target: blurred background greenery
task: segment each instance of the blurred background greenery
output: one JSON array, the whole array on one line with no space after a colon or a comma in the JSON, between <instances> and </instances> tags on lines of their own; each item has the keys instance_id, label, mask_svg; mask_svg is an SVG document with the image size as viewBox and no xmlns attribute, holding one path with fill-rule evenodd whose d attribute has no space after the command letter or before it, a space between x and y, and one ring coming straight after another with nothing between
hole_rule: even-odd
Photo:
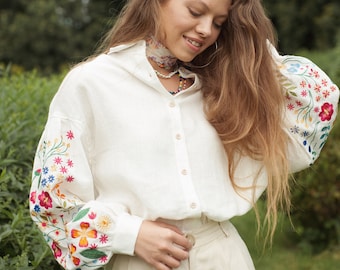
<instances>
[{"instance_id":1,"label":"blurred background greenery","mask_svg":"<svg viewBox=\"0 0 340 270\"><path fill-rule=\"evenodd\" d=\"M77 62L91 54L105 31L112 25L115 16L126 0L29 0L0 0L0 62L7 64L11 63L16 64L26 69L41 67L44 71L58 70L66 64ZM278 32L280 50L288 55L302 49L311 50L328 50L337 46L340 38L340 0L315 0L311 1L295 0L276 1L272 0L264 0L264 4Z\"/></svg>"},{"instance_id":2,"label":"blurred background greenery","mask_svg":"<svg viewBox=\"0 0 340 270\"><path fill-rule=\"evenodd\" d=\"M57 264L38 230L30 219L28 209L28 196L31 179L31 167L36 146L46 120L49 103L67 70L74 64L92 54L104 33L112 26L116 15L123 5L123 0L0 0L0 171L0 269L61 269ZM293 270L332 270L340 267L340 125L338 120L335 125L321 156L311 168L295 175L296 183L292 188L293 202L292 214L293 228L285 215L281 216L279 227L272 249L262 252L261 239L255 240L256 225L253 211L242 217L238 217L233 220L247 243L258 270L281 270L289 268ZM264 0L265 6L277 30L280 52L286 54L296 54L308 57L318 64L340 86L340 0L288 0L282 1ZM263 207L262 199L259 204L260 211Z\"/></svg>"}]
</instances>

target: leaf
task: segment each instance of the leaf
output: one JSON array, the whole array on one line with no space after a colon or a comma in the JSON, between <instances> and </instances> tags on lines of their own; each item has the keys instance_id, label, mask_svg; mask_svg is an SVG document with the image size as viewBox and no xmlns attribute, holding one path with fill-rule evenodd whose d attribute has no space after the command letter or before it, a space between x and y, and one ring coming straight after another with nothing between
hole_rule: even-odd
<instances>
[{"instance_id":1,"label":"leaf","mask_svg":"<svg viewBox=\"0 0 340 270\"><path fill-rule=\"evenodd\" d=\"M330 130L330 126L327 126L321 129L323 130L320 131L324 131L322 132L329 130Z\"/></svg>"},{"instance_id":2,"label":"leaf","mask_svg":"<svg viewBox=\"0 0 340 270\"><path fill-rule=\"evenodd\" d=\"M84 250L80 252L81 255L87 258L92 259L98 259L102 257L106 256L106 254L104 252L96 250L97 249L86 249L88 250Z\"/></svg>"},{"instance_id":3,"label":"leaf","mask_svg":"<svg viewBox=\"0 0 340 270\"><path fill-rule=\"evenodd\" d=\"M320 139L324 139L328 137L328 133L323 134L320 138Z\"/></svg>"},{"instance_id":4,"label":"leaf","mask_svg":"<svg viewBox=\"0 0 340 270\"><path fill-rule=\"evenodd\" d=\"M87 209L84 209L78 212L78 213L73 220L73 222L75 222L81 219L89 212L90 208L85 208Z\"/></svg>"}]
</instances>

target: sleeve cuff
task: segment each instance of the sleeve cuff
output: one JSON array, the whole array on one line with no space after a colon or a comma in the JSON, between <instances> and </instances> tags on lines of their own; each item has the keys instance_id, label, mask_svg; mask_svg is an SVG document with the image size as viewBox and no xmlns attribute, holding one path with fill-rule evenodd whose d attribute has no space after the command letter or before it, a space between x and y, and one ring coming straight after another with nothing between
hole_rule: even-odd
<instances>
[{"instance_id":1,"label":"sleeve cuff","mask_svg":"<svg viewBox=\"0 0 340 270\"><path fill-rule=\"evenodd\" d=\"M114 253L124 254L133 256L134 254L135 245L139 230L143 220L142 218L136 216L132 216L127 214L122 214L117 220L115 231L115 236L113 240L113 249Z\"/></svg>"}]
</instances>

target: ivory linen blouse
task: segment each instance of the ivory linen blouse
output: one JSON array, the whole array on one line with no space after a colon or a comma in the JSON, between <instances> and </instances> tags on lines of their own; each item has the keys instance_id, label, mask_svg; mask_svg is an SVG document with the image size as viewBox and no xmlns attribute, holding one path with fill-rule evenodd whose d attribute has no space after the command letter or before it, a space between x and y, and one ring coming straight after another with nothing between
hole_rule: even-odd
<instances>
[{"instance_id":1,"label":"ivory linen blouse","mask_svg":"<svg viewBox=\"0 0 340 270\"><path fill-rule=\"evenodd\" d=\"M51 104L47 123L38 147L34 164L32 185L30 195L30 214L42 231L58 262L66 269L95 269L107 263L114 253L134 255L134 246L142 220L199 218L203 214L214 221L222 221L247 212L251 207L252 191L248 189L239 194L235 192L228 176L228 162L218 135L205 118L198 76L180 68L181 76L194 78L194 84L188 89L173 96L162 86L145 55L145 41L112 48L108 54L104 54L71 70L62 83ZM285 131L290 135L289 157L292 172L310 166L319 155L335 119L339 94L338 89L317 66L305 58L293 56L280 56L271 48L276 62L280 70L280 79L286 98ZM236 172L237 183L241 186L250 187L261 165L258 161L243 156ZM257 183L256 200L266 188L266 175L263 169Z\"/></svg>"}]
</instances>

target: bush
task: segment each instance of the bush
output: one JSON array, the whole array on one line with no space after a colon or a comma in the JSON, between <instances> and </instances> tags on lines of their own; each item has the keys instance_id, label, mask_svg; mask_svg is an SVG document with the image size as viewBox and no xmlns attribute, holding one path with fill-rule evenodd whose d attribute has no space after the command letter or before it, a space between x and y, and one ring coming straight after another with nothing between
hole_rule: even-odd
<instances>
[{"instance_id":1,"label":"bush","mask_svg":"<svg viewBox=\"0 0 340 270\"><path fill-rule=\"evenodd\" d=\"M28 208L28 197L31 180L31 174L32 162L39 138L46 120L49 103L61 80L60 76L40 78L37 73L32 72L14 76L10 76L5 72L0 80L0 98L1 102L0 111L0 222L0 269L61 269L54 260L47 245L44 245L43 237L31 220Z\"/></svg>"},{"instance_id":2,"label":"bush","mask_svg":"<svg viewBox=\"0 0 340 270\"><path fill-rule=\"evenodd\" d=\"M320 157L312 167L295 175L297 181L297 185L292 192L292 200L294 207L292 213L293 221L296 227L298 234L298 240L302 244L308 244L314 253L321 251L328 247L340 246L340 217L339 213L340 203L340 151L339 147L340 143L340 124L338 119L320 156ZM337 47L325 53L310 51L302 51L298 54L302 55L310 59L320 66L331 78L340 87L340 43Z\"/></svg>"},{"instance_id":3,"label":"bush","mask_svg":"<svg viewBox=\"0 0 340 270\"><path fill-rule=\"evenodd\" d=\"M340 246L340 218L339 214L340 200L340 151L339 147L340 143L340 123L337 122L322 152L320 157L312 167L307 170L298 173L295 177L297 181L297 187L293 191L293 197L292 199L294 206L292 213L293 221L296 227L301 244L308 244L315 253L323 250L328 247Z\"/></svg>"}]
</instances>

